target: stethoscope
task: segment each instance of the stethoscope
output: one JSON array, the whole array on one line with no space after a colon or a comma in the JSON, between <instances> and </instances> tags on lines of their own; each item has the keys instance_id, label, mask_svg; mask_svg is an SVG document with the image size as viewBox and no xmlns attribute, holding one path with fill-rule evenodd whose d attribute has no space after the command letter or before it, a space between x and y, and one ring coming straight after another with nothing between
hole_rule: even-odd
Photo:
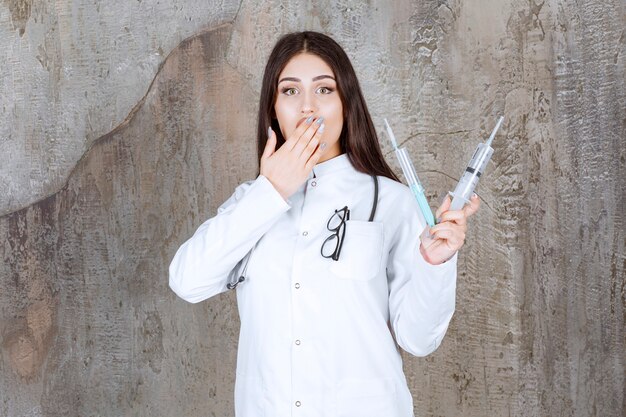
<instances>
[{"instance_id":1,"label":"stethoscope","mask_svg":"<svg viewBox=\"0 0 626 417\"><path fill-rule=\"evenodd\" d=\"M245 277L249 261L252 254L258 243L258 241L247 255L247 257L244 268L239 278L235 282L231 282L227 283L227 289L234 289L241 283L247 279ZM372 175L373 180L374 184L374 195L373 204L368 222L372 222L376 211L378 199L378 190L379 186L378 179L376 175Z\"/></svg>"}]
</instances>

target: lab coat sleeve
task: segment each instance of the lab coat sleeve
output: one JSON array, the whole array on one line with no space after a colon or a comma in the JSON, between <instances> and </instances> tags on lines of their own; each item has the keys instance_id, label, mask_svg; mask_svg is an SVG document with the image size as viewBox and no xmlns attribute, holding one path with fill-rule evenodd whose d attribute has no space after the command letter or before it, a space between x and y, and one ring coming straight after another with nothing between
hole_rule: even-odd
<instances>
[{"instance_id":1,"label":"lab coat sleeve","mask_svg":"<svg viewBox=\"0 0 626 417\"><path fill-rule=\"evenodd\" d=\"M260 239L291 206L289 201L284 199L265 176L259 175L256 180L247 182L238 186L232 196L218 208L217 214L203 223L189 240L179 247L169 267L169 286L178 296L191 303L197 303L227 290L228 279L231 272Z\"/></svg>"},{"instance_id":2,"label":"lab coat sleeve","mask_svg":"<svg viewBox=\"0 0 626 417\"><path fill-rule=\"evenodd\" d=\"M445 263L438 265L429 264L421 255L419 237L425 226L418 213L419 207L409 190L395 206L400 212L398 218L402 223L397 227L391 243L387 266L387 274L389 285L389 299L390 319L399 347L416 356L426 356L438 348L445 334L455 309L457 254Z\"/></svg>"}]
</instances>

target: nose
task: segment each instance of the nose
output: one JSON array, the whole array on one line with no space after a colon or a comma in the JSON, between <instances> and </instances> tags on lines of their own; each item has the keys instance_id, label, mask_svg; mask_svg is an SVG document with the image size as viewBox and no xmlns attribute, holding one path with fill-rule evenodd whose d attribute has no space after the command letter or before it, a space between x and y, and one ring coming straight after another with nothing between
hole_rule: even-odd
<instances>
[{"instance_id":1,"label":"nose","mask_svg":"<svg viewBox=\"0 0 626 417\"><path fill-rule=\"evenodd\" d=\"M309 115L314 113L317 111L317 107L315 103L315 100L314 95L309 92L305 92L303 95L301 111L303 115Z\"/></svg>"}]
</instances>

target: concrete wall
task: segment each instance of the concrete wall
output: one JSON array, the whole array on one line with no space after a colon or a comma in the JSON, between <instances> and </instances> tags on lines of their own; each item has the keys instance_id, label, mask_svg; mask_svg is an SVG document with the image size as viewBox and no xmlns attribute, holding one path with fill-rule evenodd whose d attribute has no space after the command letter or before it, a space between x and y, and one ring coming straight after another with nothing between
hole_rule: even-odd
<instances>
[{"instance_id":1,"label":"concrete wall","mask_svg":"<svg viewBox=\"0 0 626 417\"><path fill-rule=\"evenodd\" d=\"M626 3L622 1L514 1L284 2L114 1L105 3L18 1L0 2L0 108L0 196L0 335L0 416L232 416L234 374L239 322L234 294L227 293L194 306L177 299L167 286L167 265L179 245L230 195L236 185L255 176L255 116L263 65L279 33L308 28L328 32L345 47L357 71L376 125L389 117L399 138L404 138L434 205L459 177L477 142L487 135L500 112L507 117L494 146L495 154L478 191L484 204L472 223L460 258L456 313L442 346L428 358L403 357L418 416L619 416L624 414L626 271L625 191L626 187ZM387 159L400 171L382 135Z\"/></svg>"}]
</instances>

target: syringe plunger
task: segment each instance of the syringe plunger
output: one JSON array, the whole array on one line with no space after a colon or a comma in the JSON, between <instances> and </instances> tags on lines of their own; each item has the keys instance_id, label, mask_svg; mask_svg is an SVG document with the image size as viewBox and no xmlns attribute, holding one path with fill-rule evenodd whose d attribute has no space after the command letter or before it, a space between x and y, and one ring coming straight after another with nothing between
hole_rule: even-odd
<instances>
[{"instance_id":1,"label":"syringe plunger","mask_svg":"<svg viewBox=\"0 0 626 417\"><path fill-rule=\"evenodd\" d=\"M415 184L417 187L419 192L424 192L424 189L415 173L416 172L411 160L405 148L396 149L396 154L404 174L406 178L405 178L408 184Z\"/></svg>"}]
</instances>

